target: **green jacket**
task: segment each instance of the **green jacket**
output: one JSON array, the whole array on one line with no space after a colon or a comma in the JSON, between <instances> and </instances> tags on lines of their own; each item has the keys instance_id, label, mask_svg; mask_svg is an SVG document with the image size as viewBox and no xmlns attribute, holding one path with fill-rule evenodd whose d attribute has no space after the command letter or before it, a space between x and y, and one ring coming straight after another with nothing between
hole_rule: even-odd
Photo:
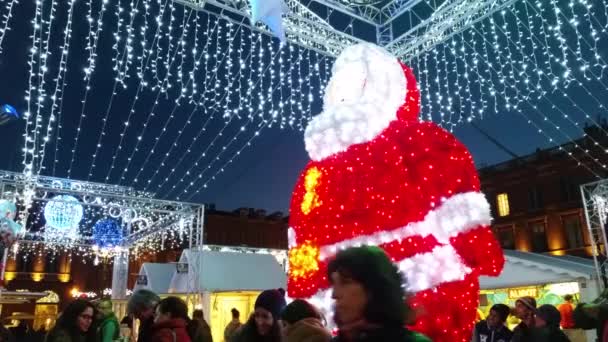
<instances>
[{"instance_id":1,"label":"green jacket","mask_svg":"<svg viewBox=\"0 0 608 342\"><path fill-rule=\"evenodd\" d=\"M120 337L120 327L117 318L113 312L111 314L104 318L100 323L97 328L96 335L96 341L101 342L112 342Z\"/></svg>"}]
</instances>

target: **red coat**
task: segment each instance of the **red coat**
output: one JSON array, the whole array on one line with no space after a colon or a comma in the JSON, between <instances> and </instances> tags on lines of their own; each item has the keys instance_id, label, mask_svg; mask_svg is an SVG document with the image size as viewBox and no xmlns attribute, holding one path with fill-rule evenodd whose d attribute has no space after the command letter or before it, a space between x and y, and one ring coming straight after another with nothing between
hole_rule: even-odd
<instances>
[{"instance_id":1,"label":"red coat","mask_svg":"<svg viewBox=\"0 0 608 342\"><path fill-rule=\"evenodd\" d=\"M186 327L187 324L185 320L177 318L179 319L173 319L163 322L155 323L152 328L152 342L192 342L187 332Z\"/></svg>"}]
</instances>

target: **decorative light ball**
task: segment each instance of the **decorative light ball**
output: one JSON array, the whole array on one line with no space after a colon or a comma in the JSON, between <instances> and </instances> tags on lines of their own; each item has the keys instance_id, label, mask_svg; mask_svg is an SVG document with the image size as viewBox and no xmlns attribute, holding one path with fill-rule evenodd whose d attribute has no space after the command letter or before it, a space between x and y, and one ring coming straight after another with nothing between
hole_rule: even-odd
<instances>
[{"instance_id":1,"label":"decorative light ball","mask_svg":"<svg viewBox=\"0 0 608 342\"><path fill-rule=\"evenodd\" d=\"M7 218L11 220L14 220L16 213L17 208L16 207L15 203L12 202L7 200L0 200L0 217L5 218Z\"/></svg>"},{"instance_id":2,"label":"decorative light ball","mask_svg":"<svg viewBox=\"0 0 608 342\"><path fill-rule=\"evenodd\" d=\"M83 208L79 201L75 197L67 195L58 195L49 201L46 205L44 211L44 216L48 225L57 229L67 229L77 227L83 216Z\"/></svg>"},{"instance_id":3,"label":"decorative light ball","mask_svg":"<svg viewBox=\"0 0 608 342\"><path fill-rule=\"evenodd\" d=\"M96 245L103 247L110 247L119 245L122 241L123 237L122 227L116 220L110 219L102 219L95 224L93 228L93 239Z\"/></svg>"}]
</instances>

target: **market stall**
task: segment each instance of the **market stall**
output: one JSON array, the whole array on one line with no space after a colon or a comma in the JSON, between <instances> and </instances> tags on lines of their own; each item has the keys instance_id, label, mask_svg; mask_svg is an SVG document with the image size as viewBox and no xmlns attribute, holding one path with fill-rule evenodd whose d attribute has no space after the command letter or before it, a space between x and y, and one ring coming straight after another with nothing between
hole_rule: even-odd
<instances>
[{"instance_id":1,"label":"market stall","mask_svg":"<svg viewBox=\"0 0 608 342\"><path fill-rule=\"evenodd\" d=\"M575 302L589 302L596 298L600 293L593 261L589 259L571 256L556 256L510 250L504 250L506 262L503 270L499 277L480 277L480 309L482 317L486 315L493 304L502 303L513 307L516 299L525 296L535 297L538 305L547 304L558 305L564 302L563 297L567 294L573 295ZM516 324L515 320L509 320L510 325Z\"/></svg>"},{"instance_id":2,"label":"market stall","mask_svg":"<svg viewBox=\"0 0 608 342\"><path fill-rule=\"evenodd\" d=\"M247 320L252 311L256 297L263 289L286 288L286 275L282 267L274 256L270 254L208 251L198 251L184 250L178 263L174 265L174 272L169 288L170 293L189 297L188 303L192 303L191 294L202 294L195 300L202 309L211 327L214 340L221 341L223 337L223 330L231 319L230 309L237 308L241 314L241 322Z\"/></svg>"}]
</instances>

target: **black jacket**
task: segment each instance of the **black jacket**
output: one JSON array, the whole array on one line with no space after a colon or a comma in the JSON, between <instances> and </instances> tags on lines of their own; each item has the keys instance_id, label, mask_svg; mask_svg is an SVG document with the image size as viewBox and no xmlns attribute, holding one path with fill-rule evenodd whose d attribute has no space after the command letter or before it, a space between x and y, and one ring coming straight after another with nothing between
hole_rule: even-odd
<instances>
[{"instance_id":1,"label":"black jacket","mask_svg":"<svg viewBox=\"0 0 608 342\"><path fill-rule=\"evenodd\" d=\"M151 316L148 320L144 321L140 321L140 324L138 336L138 342L150 342L152 339L153 330L152 327L154 324L154 316Z\"/></svg>"},{"instance_id":2,"label":"black jacket","mask_svg":"<svg viewBox=\"0 0 608 342\"><path fill-rule=\"evenodd\" d=\"M534 342L533 330L522 322L523 323L521 323L515 327L513 331L512 342Z\"/></svg>"},{"instance_id":3,"label":"black jacket","mask_svg":"<svg viewBox=\"0 0 608 342\"><path fill-rule=\"evenodd\" d=\"M397 327L393 328L389 327L382 327L374 329L365 330L358 333L351 342L376 342L380 341L393 342L431 342L427 337L411 331L405 328ZM334 342L348 342L345 338L339 335L332 340Z\"/></svg>"},{"instance_id":4,"label":"black jacket","mask_svg":"<svg viewBox=\"0 0 608 342\"><path fill-rule=\"evenodd\" d=\"M535 342L570 342L569 338L567 337L559 327L545 327L543 328L537 328L533 330L533 337Z\"/></svg>"},{"instance_id":5,"label":"black jacket","mask_svg":"<svg viewBox=\"0 0 608 342\"><path fill-rule=\"evenodd\" d=\"M510 342L512 338L513 334L505 325L497 329L492 329L484 319L475 325L475 342Z\"/></svg>"}]
</instances>

